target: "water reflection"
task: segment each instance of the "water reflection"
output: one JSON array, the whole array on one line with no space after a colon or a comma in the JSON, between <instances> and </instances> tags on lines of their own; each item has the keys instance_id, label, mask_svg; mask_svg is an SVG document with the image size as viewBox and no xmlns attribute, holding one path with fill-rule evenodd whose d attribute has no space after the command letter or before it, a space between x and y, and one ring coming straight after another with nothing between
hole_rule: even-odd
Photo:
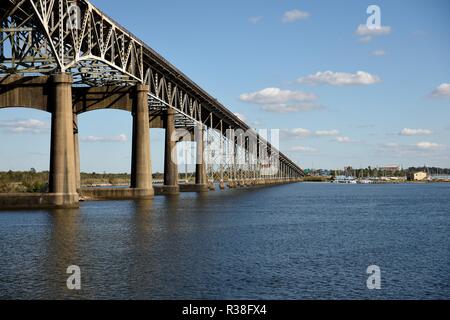
<instances>
[{"instance_id":1,"label":"water reflection","mask_svg":"<svg viewBox=\"0 0 450 320\"><path fill-rule=\"evenodd\" d=\"M51 231L48 243L44 268L44 273L49 278L45 283L50 287L46 288L53 298L65 298L77 296L77 292L69 291L66 285L66 281L69 275L66 272L68 267L72 265L78 265L82 268L80 264L82 252L80 246L80 209L55 209L49 211L48 216Z\"/></svg>"},{"instance_id":2,"label":"water reflection","mask_svg":"<svg viewBox=\"0 0 450 320\"><path fill-rule=\"evenodd\" d=\"M154 219L153 212L153 204L154 206L153 200L138 200L131 203L134 207L133 214L133 223L136 236L140 240L151 232L152 222L153 217Z\"/></svg>"},{"instance_id":3,"label":"water reflection","mask_svg":"<svg viewBox=\"0 0 450 320\"><path fill-rule=\"evenodd\" d=\"M0 298L39 299L105 298L114 299L314 299L322 298L343 299L387 299L449 298L450 294L445 276L450 272L448 262L449 207L448 186L444 185L301 185L233 190L204 194L184 194L173 197L157 197L149 201L118 201L84 202L79 209L26 212L8 212L0 214ZM381 292L369 292L365 286L367 265L375 263L382 267L384 288ZM66 287L68 265L79 265L82 272L82 291L69 291Z\"/></svg>"}]
</instances>

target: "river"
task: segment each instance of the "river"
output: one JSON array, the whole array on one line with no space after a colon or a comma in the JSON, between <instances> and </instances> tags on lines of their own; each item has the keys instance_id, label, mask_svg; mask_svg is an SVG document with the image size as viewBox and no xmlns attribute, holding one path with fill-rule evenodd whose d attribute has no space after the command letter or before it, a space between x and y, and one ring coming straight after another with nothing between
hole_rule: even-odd
<instances>
[{"instance_id":1,"label":"river","mask_svg":"<svg viewBox=\"0 0 450 320\"><path fill-rule=\"evenodd\" d=\"M155 197L153 201L84 202L79 209L0 212L0 299L305 299L450 299L450 184L364 185L294 184L280 186L219 191L203 195L183 194L178 197ZM69 291L66 285L66 269L72 265L80 266L82 290ZM368 290L366 282L369 276L366 271L371 264L381 268L381 290Z\"/></svg>"}]
</instances>

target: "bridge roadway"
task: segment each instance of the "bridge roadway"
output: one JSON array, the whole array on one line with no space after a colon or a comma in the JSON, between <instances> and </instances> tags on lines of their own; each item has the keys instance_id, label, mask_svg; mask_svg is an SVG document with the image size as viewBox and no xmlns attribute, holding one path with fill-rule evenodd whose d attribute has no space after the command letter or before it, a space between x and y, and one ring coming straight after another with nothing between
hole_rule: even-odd
<instances>
[{"instance_id":1,"label":"bridge roadway","mask_svg":"<svg viewBox=\"0 0 450 320\"><path fill-rule=\"evenodd\" d=\"M196 84L169 62L116 22L86 0L2 0L0 9L0 108L23 107L41 110L52 114L49 190L47 194L0 195L0 207L37 206L77 207L80 199L107 199L150 198L155 194L176 194L181 191L204 192L213 189L216 182L220 188L298 182L304 175L303 170L269 142ZM131 183L130 188L112 189L81 189L78 133L78 114L101 109L117 109L131 112L133 120ZM165 128L165 148L164 185L153 187L150 150L150 128ZM177 144L182 141L196 141L196 155L195 185L181 184L176 157Z\"/></svg>"}]
</instances>

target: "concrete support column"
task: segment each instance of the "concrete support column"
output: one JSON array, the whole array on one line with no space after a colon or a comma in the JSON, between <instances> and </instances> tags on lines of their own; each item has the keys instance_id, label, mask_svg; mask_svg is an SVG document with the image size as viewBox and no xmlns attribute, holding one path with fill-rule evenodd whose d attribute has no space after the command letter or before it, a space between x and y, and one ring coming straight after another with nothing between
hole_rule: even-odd
<instances>
[{"instance_id":1,"label":"concrete support column","mask_svg":"<svg viewBox=\"0 0 450 320\"><path fill-rule=\"evenodd\" d=\"M164 175L164 185L162 191L165 194L179 194L178 171L178 167L176 158L176 149L177 141L175 141L175 112L172 108L168 108L165 115L165 152Z\"/></svg>"},{"instance_id":2,"label":"concrete support column","mask_svg":"<svg viewBox=\"0 0 450 320\"><path fill-rule=\"evenodd\" d=\"M73 115L73 120L74 132L73 136L74 142L75 164L75 167L76 185L78 191L81 187L81 181L80 164L80 160L79 139L78 118L78 116L75 112Z\"/></svg>"},{"instance_id":3,"label":"concrete support column","mask_svg":"<svg viewBox=\"0 0 450 320\"><path fill-rule=\"evenodd\" d=\"M256 173L255 171L256 179L256 184L261 184L261 151L260 136L258 133L256 143Z\"/></svg>"},{"instance_id":4,"label":"concrete support column","mask_svg":"<svg viewBox=\"0 0 450 320\"><path fill-rule=\"evenodd\" d=\"M139 84L135 88L135 95L133 101L133 108L132 112L133 118L132 156L131 181L131 188L140 190L139 195L143 198L153 197L154 193L152 181L152 175L150 149L149 109L148 108L148 86Z\"/></svg>"},{"instance_id":5,"label":"concrete support column","mask_svg":"<svg viewBox=\"0 0 450 320\"><path fill-rule=\"evenodd\" d=\"M237 161L237 165L238 173L236 178L237 180L237 184L239 187L243 187L244 186L242 176L243 178L243 167L242 162L243 164L242 157L243 149L242 137L242 133L240 133L238 137L237 135L237 149L238 151L236 153Z\"/></svg>"},{"instance_id":6,"label":"concrete support column","mask_svg":"<svg viewBox=\"0 0 450 320\"><path fill-rule=\"evenodd\" d=\"M50 170L49 181L49 191L54 197L53 204L57 206L66 207L78 206L79 198L77 191L77 183L75 171L75 158L74 135L73 119L72 100L72 79L70 75L61 73L57 74L51 76L49 84L49 95L52 117L51 140Z\"/></svg>"},{"instance_id":7,"label":"concrete support column","mask_svg":"<svg viewBox=\"0 0 450 320\"><path fill-rule=\"evenodd\" d=\"M235 154L236 150L235 145L235 138L234 131L230 126L227 132L228 141L227 142L227 157L231 158L231 168L228 169L228 185L229 189L236 188L235 171L235 162L236 158Z\"/></svg>"},{"instance_id":8,"label":"concrete support column","mask_svg":"<svg viewBox=\"0 0 450 320\"><path fill-rule=\"evenodd\" d=\"M196 141L196 183L198 191L202 192L208 190L207 182L206 166L204 156L204 129L202 125L198 125L196 129L195 137Z\"/></svg>"}]
</instances>

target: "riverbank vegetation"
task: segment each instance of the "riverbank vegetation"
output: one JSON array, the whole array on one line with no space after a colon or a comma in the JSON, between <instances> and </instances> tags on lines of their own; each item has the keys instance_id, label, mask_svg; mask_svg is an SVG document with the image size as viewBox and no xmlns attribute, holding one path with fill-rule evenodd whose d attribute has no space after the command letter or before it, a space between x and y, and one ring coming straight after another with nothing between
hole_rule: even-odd
<instances>
[{"instance_id":1,"label":"riverbank vegetation","mask_svg":"<svg viewBox=\"0 0 450 320\"><path fill-rule=\"evenodd\" d=\"M0 193L40 193L49 191L48 190L49 171L38 172L34 169L30 169L29 171L16 171L0 172ZM130 184L130 175L127 173L112 174L102 173L81 173L81 182L82 186L122 186Z\"/></svg>"},{"instance_id":2,"label":"riverbank vegetation","mask_svg":"<svg viewBox=\"0 0 450 320\"><path fill-rule=\"evenodd\" d=\"M388 172L375 168L369 167L365 169L353 169L349 168L344 171L326 171L324 175L324 170L309 172L308 176L304 178L303 182L329 182L334 180L337 175L346 175L358 178L372 177L379 178L381 182L386 182L386 177L394 178L387 182L398 183L406 182L406 178L410 172L416 172L421 171L426 172L430 175L443 175L443 178L436 177L432 182L450 182L447 178L450 174L450 169L432 168L427 167L419 168L411 168L394 172ZM49 171L38 172L33 168L27 171L14 171L0 172L0 193L42 193L48 191ZM127 173L81 173L81 187L130 186L131 176ZM155 173L153 176L154 181L162 181L165 176L161 173ZM188 181L193 182L194 173L188 173ZM180 173L180 180L186 180L186 176ZM228 174L225 173L225 179Z\"/></svg>"}]
</instances>

